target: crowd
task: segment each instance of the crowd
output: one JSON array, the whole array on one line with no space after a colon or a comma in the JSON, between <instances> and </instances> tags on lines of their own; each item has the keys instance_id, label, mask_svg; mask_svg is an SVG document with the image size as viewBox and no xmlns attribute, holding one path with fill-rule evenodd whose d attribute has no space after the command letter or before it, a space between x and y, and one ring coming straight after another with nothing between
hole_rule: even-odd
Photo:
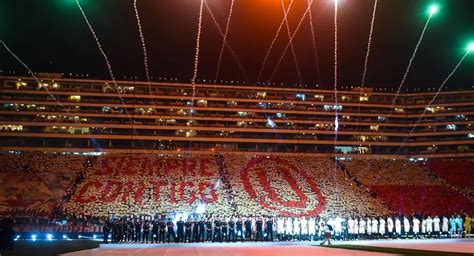
<instances>
[{"instance_id":1,"label":"crowd","mask_svg":"<svg viewBox=\"0 0 474 256\"><path fill-rule=\"evenodd\" d=\"M390 210L407 214L418 213L437 215L442 215L449 214L453 212L474 211L474 202L472 201L462 193L454 189L436 174L424 168L418 163L402 160L357 159L342 162L347 173L356 182L363 186L375 197L384 201Z\"/></svg>"},{"instance_id":2,"label":"crowd","mask_svg":"<svg viewBox=\"0 0 474 256\"><path fill-rule=\"evenodd\" d=\"M0 189L1 215L15 218L16 223L28 223L43 224L63 222L79 225L103 224L108 218L104 230L109 229L110 235L122 232L114 241L121 241L130 235L127 227L114 231L117 227L139 220L141 227L134 226L132 239L140 229L140 236L154 237L160 232L161 222L165 223L165 235L169 230L167 216L172 216L174 235L170 234L170 242L178 236L177 222L182 215L184 224L191 222L191 229L200 232L200 222L211 222L211 227L204 226L205 240L210 229L211 240L258 239L272 238L269 233L277 235L280 240L310 240L326 238L324 231L331 227L335 236L343 239L411 236L416 237L423 235L432 236L438 231L434 219L440 219L442 234L446 216L449 235L460 234L460 230L468 230L469 216L474 211L473 202L449 187L445 181L416 163L400 160L354 159L350 161L335 162L330 158L229 155L203 155L109 154L93 157L35 153L19 155L11 154L0 155L0 177L5 185ZM116 216L160 216L137 219L130 217L117 218ZM462 224L451 224L451 218L462 220ZM397 220L401 218L401 233L397 231ZM392 217L393 233L387 225ZM239 220L243 223L241 233L237 228ZM248 233L245 224L246 220L251 223ZM452 212L464 213L460 216L451 216ZM394 214L406 214L407 223L404 218ZM197 241L193 236L185 241ZM433 225L432 229L422 225ZM150 233L143 233L147 228Z\"/></svg>"},{"instance_id":3,"label":"crowd","mask_svg":"<svg viewBox=\"0 0 474 256\"><path fill-rule=\"evenodd\" d=\"M107 220L103 226L103 242L122 243L136 242L147 243L186 243L209 242L264 241L323 241L328 240L332 237L337 240L391 239L400 238L409 238L413 239L426 238L466 238L471 237L471 219L470 215L432 216L394 216L390 215L381 217L338 217L332 216L325 218L316 216L296 218L288 217L232 217L228 218L200 216L196 216L185 219L181 216L174 216L174 218L167 218L163 216L147 217L126 217Z\"/></svg>"}]
</instances>

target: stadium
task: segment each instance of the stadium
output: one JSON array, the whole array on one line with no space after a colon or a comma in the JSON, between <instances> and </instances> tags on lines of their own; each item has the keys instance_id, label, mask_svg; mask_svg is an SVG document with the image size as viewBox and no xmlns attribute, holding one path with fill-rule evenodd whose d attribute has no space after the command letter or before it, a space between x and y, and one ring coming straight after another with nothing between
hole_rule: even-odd
<instances>
[{"instance_id":1,"label":"stadium","mask_svg":"<svg viewBox=\"0 0 474 256\"><path fill-rule=\"evenodd\" d=\"M246 15L238 12L240 1L197 0L188 8L194 12L197 31L187 37L193 38L192 65L178 63L177 72L186 69L183 76L152 78L151 61L142 27L147 25L138 12L150 7L140 1L129 1L133 15L129 25L138 30L139 53L121 53L141 56L137 63L122 61L123 70L144 69L144 77L116 77L106 50L114 45L102 44L100 30L95 30L86 10L95 10L88 1L75 0L67 4L87 26L81 38L93 41L76 49L91 48L99 58L96 64L73 63L94 74L97 64L108 69L98 75L62 73L67 67L29 65L21 46L30 43L8 43L8 34L0 38L2 59L0 69L0 185L1 251L7 255L225 255L366 255L391 254L414 255L472 255L474 248L471 217L474 213L474 126L474 93L471 67L474 42L466 45L436 80L425 86L414 86L409 82L423 84L425 80L412 64L432 19L451 3L432 2L424 14L424 27L407 66L401 66L402 81L389 81L390 86L369 86L371 67L368 63L378 8L385 8L383 1L373 1L364 7L364 18L372 19L363 72L356 71L360 81L354 86L342 84L346 73L337 61L344 57L338 50L338 35L338 8L354 7L359 3L352 1L281 1L264 5L278 13L269 31L270 39L278 28L267 52L283 50L282 58L273 60L262 49L263 64L253 67L257 80L248 79L245 65L239 62L239 48L233 49L230 25ZM320 15L319 5L332 20L330 38L318 39L332 43L329 55L332 62L314 77L303 79L305 69L298 65L296 51L317 63L316 38L307 35L297 40L312 42L314 47L298 48L296 35L303 21L315 36L312 15ZM215 78L221 73L222 79L204 79L214 75L214 66L206 68L206 51L220 51L204 44L217 39L200 39L214 22L218 30L218 41L222 43ZM278 79L279 73L288 73L290 78L301 82L294 84ZM459 73L465 78L461 87L449 83ZM267 80L264 65L277 65ZM42 52L24 53L26 57L41 58ZM5 4L5 9L21 8L21 4ZM412 0L425 9L427 4ZM457 3L461 8L474 7ZM238 16L231 18L233 8ZM234 63L223 62L223 56Z\"/></svg>"}]
</instances>

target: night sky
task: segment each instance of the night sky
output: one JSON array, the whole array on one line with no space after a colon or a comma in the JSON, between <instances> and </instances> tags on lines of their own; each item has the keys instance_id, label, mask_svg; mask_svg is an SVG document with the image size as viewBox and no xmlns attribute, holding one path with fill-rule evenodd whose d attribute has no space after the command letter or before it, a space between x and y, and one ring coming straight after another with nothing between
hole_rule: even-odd
<instances>
[{"instance_id":1,"label":"night sky","mask_svg":"<svg viewBox=\"0 0 474 256\"><path fill-rule=\"evenodd\" d=\"M432 18L404 88L437 88L463 55L469 42L474 40L474 0L379 0L378 5L366 86L397 88L428 16L427 10L430 4L439 3L440 11ZM91 34L74 0L0 0L0 37L34 72L80 73L95 78L109 79L107 68ZM189 82L192 75L199 6L200 0L137 0L147 46L151 76L157 81L160 77L176 78L180 81ZM142 50L132 0L81 0L82 5L100 39L117 79L134 77L145 80ZM248 77L247 83L256 83L259 70L266 51L283 16L280 0L236 0L228 40L244 67ZM331 88L333 83L334 19L334 0L315 0L312 10L320 69L318 74L312 44L309 22L307 17L294 40L297 56L303 79L303 84ZM358 86L361 81L374 0L339 0L339 87ZM199 73L198 78L214 80L218 55L222 40L206 8L204 8ZM474 51L465 61L447 85L447 89L458 88L471 88L474 84ZM272 82L292 85L299 82L291 51L288 51L277 73ZM289 39L284 26L271 54L261 81L266 82ZM220 80L244 81L244 77L227 49L224 54ZM231 0L207 0L224 30ZM12 70L24 74L25 70L2 48L0 48L0 69L5 73ZM295 0L289 16L290 28L294 30L307 5L307 0Z\"/></svg>"}]
</instances>

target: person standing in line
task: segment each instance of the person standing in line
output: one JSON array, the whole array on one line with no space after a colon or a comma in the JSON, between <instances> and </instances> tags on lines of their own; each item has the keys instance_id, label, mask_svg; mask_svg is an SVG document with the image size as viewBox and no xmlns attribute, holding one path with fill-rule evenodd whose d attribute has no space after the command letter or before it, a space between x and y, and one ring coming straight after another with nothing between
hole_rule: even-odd
<instances>
[{"instance_id":1,"label":"person standing in line","mask_svg":"<svg viewBox=\"0 0 474 256\"><path fill-rule=\"evenodd\" d=\"M390 238L393 238L394 223L392 218L393 217L389 216L387 218L387 228L388 234Z\"/></svg>"},{"instance_id":2,"label":"person standing in line","mask_svg":"<svg viewBox=\"0 0 474 256\"><path fill-rule=\"evenodd\" d=\"M199 234L198 237L198 242L204 242L206 241L205 238L206 225L206 221L201 217L198 223Z\"/></svg>"},{"instance_id":3,"label":"person standing in line","mask_svg":"<svg viewBox=\"0 0 474 256\"><path fill-rule=\"evenodd\" d=\"M257 241L259 240L263 242L263 221L260 217L257 221L256 219L256 228L255 241Z\"/></svg>"},{"instance_id":4,"label":"person standing in line","mask_svg":"<svg viewBox=\"0 0 474 256\"><path fill-rule=\"evenodd\" d=\"M104 244L108 244L108 242L110 231L111 227L110 229L110 224L108 220L106 220L103 226L103 242Z\"/></svg>"},{"instance_id":5,"label":"person standing in line","mask_svg":"<svg viewBox=\"0 0 474 256\"><path fill-rule=\"evenodd\" d=\"M228 238L229 237L228 241L232 241L234 242L236 241L235 226L235 222L233 217L229 220L228 224L229 230L229 234Z\"/></svg>"},{"instance_id":6,"label":"person standing in line","mask_svg":"<svg viewBox=\"0 0 474 256\"><path fill-rule=\"evenodd\" d=\"M450 237L454 237L456 233L456 226L457 222L455 217L453 216L455 215L451 215L450 220L449 218L450 228Z\"/></svg>"},{"instance_id":7,"label":"person standing in line","mask_svg":"<svg viewBox=\"0 0 474 256\"><path fill-rule=\"evenodd\" d=\"M354 231L354 221L351 216L350 218L349 216L348 223L348 228L349 240L352 240L353 239Z\"/></svg>"},{"instance_id":8,"label":"person standing in line","mask_svg":"<svg viewBox=\"0 0 474 256\"><path fill-rule=\"evenodd\" d=\"M358 241L359 237L359 222L357 218L355 217L354 216L354 220L353 235L353 239L357 239Z\"/></svg>"},{"instance_id":9,"label":"person standing in line","mask_svg":"<svg viewBox=\"0 0 474 256\"><path fill-rule=\"evenodd\" d=\"M239 236L242 243L244 240L243 224L243 220L244 219L240 218L236 221L236 234L237 232L236 237L238 238ZM235 242L235 239L234 240Z\"/></svg>"},{"instance_id":10,"label":"person standing in line","mask_svg":"<svg viewBox=\"0 0 474 256\"><path fill-rule=\"evenodd\" d=\"M463 230L464 226L463 223L463 219L461 215L458 215L456 220L457 224L457 228L459 237L461 237L462 239L463 234Z\"/></svg>"},{"instance_id":11,"label":"person standing in line","mask_svg":"<svg viewBox=\"0 0 474 256\"><path fill-rule=\"evenodd\" d=\"M199 242L199 222L197 218L192 222L192 242Z\"/></svg>"},{"instance_id":12,"label":"person standing in line","mask_svg":"<svg viewBox=\"0 0 474 256\"><path fill-rule=\"evenodd\" d=\"M217 241L222 242L221 224L221 222L218 217L214 221L214 236L212 241L215 242Z\"/></svg>"},{"instance_id":13,"label":"person standing in line","mask_svg":"<svg viewBox=\"0 0 474 256\"><path fill-rule=\"evenodd\" d=\"M325 220L321 217L319 217L318 226L318 240L324 240L324 229L326 225L326 224Z\"/></svg>"},{"instance_id":14,"label":"person standing in line","mask_svg":"<svg viewBox=\"0 0 474 256\"><path fill-rule=\"evenodd\" d=\"M206 239L209 243L210 242L213 240L213 225L212 218L208 218L206 222Z\"/></svg>"},{"instance_id":15,"label":"person standing in line","mask_svg":"<svg viewBox=\"0 0 474 256\"><path fill-rule=\"evenodd\" d=\"M367 217L366 224L367 239L372 239L372 225L370 217Z\"/></svg>"},{"instance_id":16,"label":"person standing in line","mask_svg":"<svg viewBox=\"0 0 474 256\"><path fill-rule=\"evenodd\" d=\"M291 241L293 234L293 224L291 218L288 217L285 222L286 232L285 231L286 235L286 240L287 240Z\"/></svg>"},{"instance_id":17,"label":"person standing in line","mask_svg":"<svg viewBox=\"0 0 474 256\"><path fill-rule=\"evenodd\" d=\"M160 243L165 243L166 230L167 226L165 220L163 219L162 218L159 222L159 231L160 239L158 239L162 242Z\"/></svg>"},{"instance_id":18,"label":"person standing in line","mask_svg":"<svg viewBox=\"0 0 474 256\"><path fill-rule=\"evenodd\" d=\"M418 218L414 215L412 220L413 224L413 238L419 238L419 234L420 222Z\"/></svg>"},{"instance_id":19,"label":"person standing in line","mask_svg":"<svg viewBox=\"0 0 474 256\"><path fill-rule=\"evenodd\" d=\"M134 242L140 242L142 226L142 223L140 219L138 218L136 218L135 221L135 226L134 224L135 233Z\"/></svg>"},{"instance_id":20,"label":"person standing in line","mask_svg":"<svg viewBox=\"0 0 474 256\"><path fill-rule=\"evenodd\" d=\"M404 233L405 237L408 237L410 233L410 222L408 218L406 217L408 216L404 216L403 221L403 235Z\"/></svg>"},{"instance_id":21,"label":"person standing in line","mask_svg":"<svg viewBox=\"0 0 474 256\"><path fill-rule=\"evenodd\" d=\"M293 223L293 227L294 239L297 241L301 240L300 239L300 232L301 232L300 228L301 228L300 226L300 222L299 218L294 218Z\"/></svg>"},{"instance_id":22,"label":"person standing in line","mask_svg":"<svg viewBox=\"0 0 474 256\"><path fill-rule=\"evenodd\" d=\"M185 223L184 225L185 229L184 243L188 242L192 242L192 235L191 237L192 231L192 223L190 219L188 219Z\"/></svg>"},{"instance_id":23,"label":"person standing in line","mask_svg":"<svg viewBox=\"0 0 474 256\"><path fill-rule=\"evenodd\" d=\"M308 227L309 241L313 241L314 238L315 240L316 230L316 222L315 218L311 217L308 222Z\"/></svg>"},{"instance_id":24,"label":"person standing in line","mask_svg":"<svg viewBox=\"0 0 474 256\"><path fill-rule=\"evenodd\" d=\"M401 221L399 217L396 217L395 220L395 236L398 238L400 238L402 233L401 228Z\"/></svg>"},{"instance_id":25,"label":"person standing in line","mask_svg":"<svg viewBox=\"0 0 474 256\"><path fill-rule=\"evenodd\" d=\"M300 222L301 226L301 239L303 240L307 240L308 234L308 223L307 219L303 216Z\"/></svg>"},{"instance_id":26,"label":"person standing in line","mask_svg":"<svg viewBox=\"0 0 474 256\"><path fill-rule=\"evenodd\" d=\"M437 238L440 238L440 230L441 232L440 225L440 219L437 215L433 218L434 234Z\"/></svg>"},{"instance_id":27,"label":"person standing in line","mask_svg":"<svg viewBox=\"0 0 474 256\"><path fill-rule=\"evenodd\" d=\"M449 221L447 217L445 216L443 216L442 221L442 228L443 236L445 236L446 237L449 233Z\"/></svg>"},{"instance_id":28,"label":"person standing in line","mask_svg":"<svg viewBox=\"0 0 474 256\"><path fill-rule=\"evenodd\" d=\"M150 225L148 221L149 220L145 220L144 224L143 225L143 236L142 243L148 243L149 237Z\"/></svg>"},{"instance_id":29,"label":"person standing in line","mask_svg":"<svg viewBox=\"0 0 474 256\"><path fill-rule=\"evenodd\" d=\"M384 218L382 216L379 221L379 233L381 238L383 239L385 238L386 226L385 227L386 223L386 222Z\"/></svg>"},{"instance_id":30,"label":"person standing in line","mask_svg":"<svg viewBox=\"0 0 474 256\"><path fill-rule=\"evenodd\" d=\"M373 239L378 239L379 237L378 230L379 232L378 225L378 220L374 217L372 220L372 227Z\"/></svg>"},{"instance_id":31,"label":"person standing in line","mask_svg":"<svg viewBox=\"0 0 474 256\"><path fill-rule=\"evenodd\" d=\"M159 237L159 225L157 220L156 219L152 221L152 228L151 226L152 232L151 239L151 243L155 243L154 242L158 243Z\"/></svg>"},{"instance_id":32,"label":"person standing in line","mask_svg":"<svg viewBox=\"0 0 474 256\"><path fill-rule=\"evenodd\" d=\"M423 237L427 237L426 236L427 225L426 220L422 215L421 219L422 217L421 224L421 234Z\"/></svg>"},{"instance_id":33,"label":"person standing in line","mask_svg":"<svg viewBox=\"0 0 474 256\"><path fill-rule=\"evenodd\" d=\"M360 218L359 223L359 237L362 239L366 239L366 235L365 237L366 231L366 220L365 222L364 218Z\"/></svg>"},{"instance_id":34,"label":"person standing in line","mask_svg":"<svg viewBox=\"0 0 474 256\"><path fill-rule=\"evenodd\" d=\"M281 241L283 240L284 232L285 234L284 223L284 217L283 219L280 215L277 219L277 232L278 240Z\"/></svg>"},{"instance_id":35,"label":"person standing in line","mask_svg":"<svg viewBox=\"0 0 474 256\"><path fill-rule=\"evenodd\" d=\"M245 220L244 224L245 232L245 240L247 241L251 241L252 239L252 221L251 219L247 217Z\"/></svg>"},{"instance_id":36,"label":"person standing in line","mask_svg":"<svg viewBox=\"0 0 474 256\"><path fill-rule=\"evenodd\" d=\"M184 220L183 222L182 217L180 217L176 225L177 225L177 241L179 242L183 242L184 238Z\"/></svg>"},{"instance_id":37,"label":"person standing in line","mask_svg":"<svg viewBox=\"0 0 474 256\"><path fill-rule=\"evenodd\" d=\"M466 214L464 225L465 232L465 236L466 238L470 238L471 234L471 222L472 220L470 216L468 215L470 214Z\"/></svg>"},{"instance_id":38,"label":"person standing in line","mask_svg":"<svg viewBox=\"0 0 474 256\"><path fill-rule=\"evenodd\" d=\"M433 221L431 217L429 215L426 220L426 229L427 237L431 238L432 237L433 229Z\"/></svg>"},{"instance_id":39,"label":"person standing in line","mask_svg":"<svg viewBox=\"0 0 474 256\"><path fill-rule=\"evenodd\" d=\"M274 231L273 228L274 222L273 218L269 216L266 222L267 232L267 239L268 241L272 241L274 240L273 235Z\"/></svg>"},{"instance_id":40,"label":"person standing in line","mask_svg":"<svg viewBox=\"0 0 474 256\"><path fill-rule=\"evenodd\" d=\"M176 242L176 235L174 229L174 224L171 220L170 218L166 224L167 228L167 242L170 243L170 238L172 237L174 242Z\"/></svg>"}]
</instances>

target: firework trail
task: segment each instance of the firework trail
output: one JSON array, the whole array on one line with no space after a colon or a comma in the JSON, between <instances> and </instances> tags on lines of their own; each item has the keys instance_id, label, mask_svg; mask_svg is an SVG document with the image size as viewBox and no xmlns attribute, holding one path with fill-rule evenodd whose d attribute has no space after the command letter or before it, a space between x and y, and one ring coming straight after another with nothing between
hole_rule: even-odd
<instances>
[{"instance_id":1,"label":"firework trail","mask_svg":"<svg viewBox=\"0 0 474 256\"><path fill-rule=\"evenodd\" d=\"M316 41L315 32L313 21L313 19L311 9L310 10L308 14L309 14L309 19L312 42L312 44L315 60L316 64L317 80L318 85L320 82L320 68L319 59ZM312 1L311 0L307 0L308 6L310 9Z\"/></svg>"},{"instance_id":2,"label":"firework trail","mask_svg":"<svg viewBox=\"0 0 474 256\"><path fill-rule=\"evenodd\" d=\"M257 79L257 81L260 81L264 69L269 57L271 51L274 45L283 26L286 20L286 18L291 9L293 2L293 0L291 0L286 11L285 13L284 11L284 16L279 26L271 43L268 48L265 56L260 69Z\"/></svg>"},{"instance_id":3,"label":"firework trail","mask_svg":"<svg viewBox=\"0 0 474 256\"><path fill-rule=\"evenodd\" d=\"M193 76L191 80L192 88L192 93L191 110L191 112L194 105L194 102L196 90L196 81L198 73L199 62L200 44L201 35L202 27L202 21L203 7L205 0L201 0L200 3L199 15L198 22L198 27L196 39L196 45L195 50L194 63Z\"/></svg>"},{"instance_id":4,"label":"firework trail","mask_svg":"<svg viewBox=\"0 0 474 256\"><path fill-rule=\"evenodd\" d=\"M230 23L233 11L233 7L235 2L235 0L232 0L231 3L227 20L225 31L222 41L221 49L220 50L219 55L216 72L215 80L217 80L219 75L221 64L223 53L225 47L228 34L230 25Z\"/></svg>"},{"instance_id":5,"label":"firework trail","mask_svg":"<svg viewBox=\"0 0 474 256\"><path fill-rule=\"evenodd\" d=\"M275 75L281 63L293 40L300 28L302 24L302 23L308 14L310 10L310 7L313 1L314 0L311 0L311 4L309 4L303 15L299 21L295 30L291 36L290 37L289 41L283 51L275 67L272 72L270 77L267 81L271 81Z\"/></svg>"},{"instance_id":6,"label":"firework trail","mask_svg":"<svg viewBox=\"0 0 474 256\"><path fill-rule=\"evenodd\" d=\"M394 98L392 102L392 104L390 108L391 109L393 108L396 102L398 96L401 90L401 89L406 81L407 77L409 73L414 60L418 50L428 26L431 19L432 15L430 14L425 24L419 39L417 43L413 53L409 61L408 65L401 82L398 88Z\"/></svg>"},{"instance_id":7,"label":"firework trail","mask_svg":"<svg viewBox=\"0 0 474 256\"><path fill-rule=\"evenodd\" d=\"M290 40L290 47L295 65L297 73L299 80L300 83L302 83L302 78L301 73L297 59L296 52L293 44ZM291 41L291 33L287 15L284 18L288 37ZM284 0L280 0L281 4L284 14L287 14L285 8Z\"/></svg>"},{"instance_id":8,"label":"firework trail","mask_svg":"<svg viewBox=\"0 0 474 256\"><path fill-rule=\"evenodd\" d=\"M334 146L334 152L336 155L337 151L338 131L339 127L338 114L338 90L337 85L338 79L337 81L338 75L338 21L338 0L334 0L334 97L335 103L334 108L335 112L334 131L335 131ZM338 184L336 176L337 168L338 168L337 161L335 161L334 175L334 179L336 186L337 195L339 198L339 191Z\"/></svg>"},{"instance_id":9,"label":"firework trail","mask_svg":"<svg viewBox=\"0 0 474 256\"><path fill-rule=\"evenodd\" d=\"M145 72L147 80L149 83L149 89L151 89L150 86L150 77L148 61L147 46L146 48L145 38L143 34L139 12L137 6L137 0L134 0L134 2L133 4L136 18L138 27L139 34L141 41L143 53L144 61Z\"/></svg>"},{"instance_id":10,"label":"firework trail","mask_svg":"<svg viewBox=\"0 0 474 256\"><path fill-rule=\"evenodd\" d=\"M236 54L226 39L225 44L225 46L229 52L230 52L232 57L238 66L238 67L240 71L244 77L245 80L249 80L248 79L247 75L243 66L239 60ZM223 37L224 39L224 33L218 22L207 1L205 1L204 4L206 8L209 13L212 20L219 32L222 38Z\"/></svg>"},{"instance_id":11,"label":"firework trail","mask_svg":"<svg viewBox=\"0 0 474 256\"><path fill-rule=\"evenodd\" d=\"M366 78L368 67L368 62L370 54L372 38L372 36L374 28L376 14L377 4L378 0L375 0L374 5L371 23L370 27L369 38L367 48L367 52L365 58L363 75L361 84L361 88L363 88L365 85Z\"/></svg>"},{"instance_id":12,"label":"firework trail","mask_svg":"<svg viewBox=\"0 0 474 256\"><path fill-rule=\"evenodd\" d=\"M39 80L31 69L9 48L3 40L0 40L0 44L2 44L5 49L24 67L37 83L40 84L40 82ZM70 114L69 110L49 91L47 87L43 87L47 92L51 98L55 100L58 105L62 108L69 114Z\"/></svg>"},{"instance_id":13,"label":"firework trail","mask_svg":"<svg viewBox=\"0 0 474 256\"><path fill-rule=\"evenodd\" d=\"M449 80L455 73L469 53L469 51L467 51L460 60L457 64L445 79L439 87L436 93L424 109L422 113L417 120L408 135L404 140L402 144L398 149L396 153L397 154L398 154L400 150L406 143L409 138L415 130L418 125L422 119L425 115L428 107L430 107L435 101L446 84Z\"/></svg>"}]
</instances>

